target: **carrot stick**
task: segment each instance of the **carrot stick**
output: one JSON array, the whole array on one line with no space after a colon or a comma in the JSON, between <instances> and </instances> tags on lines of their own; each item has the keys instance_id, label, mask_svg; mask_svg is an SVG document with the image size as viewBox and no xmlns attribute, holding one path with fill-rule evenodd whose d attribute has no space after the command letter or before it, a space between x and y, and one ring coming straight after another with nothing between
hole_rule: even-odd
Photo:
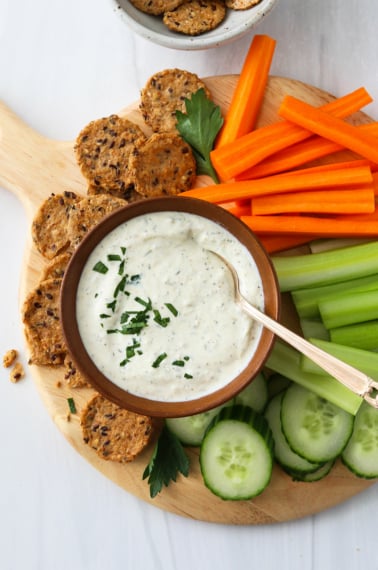
<instances>
[{"instance_id":1,"label":"carrot stick","mask_svg":"<svg viewBox=\"0 0 378 570\"><path fill-rule=\"evenodd\" d=\"M250 201L240 201L236 200L234 201L225 202L217 204L221 207L225 209L237 217L244 215L249 215L251 210Z\"/></svg>"},{"instance_id":2,"label":"carrot stick","mask_svg":"<svg viewBox=\"0 0 378 570\"><path fill-rule=\"evenodd\" d=\"M240 137L236 140L211 151L210 156L214 167L222 181L229 180L271 155L291 145L306 139L312 135L311 131L302 128L287 121L279 121L273 124L260 128ZM353 92L321 107L326 113L332 113L339 117L343 118L351 114L373 100L364 88L360 88Z\"/></svg>"},{"instance_id":3,"label":"carrot stick","mask_svg":"<svg viewBox=\"0 0 378 570\"><path fill-rule=\"evenodd\" d=\"M281 215L273 216L242 216L241 220L258 234L278 234L295 235L297 234L306 235L306 234L319 237L362 237L367 236L378 237L378 227L377 220L359 219L354 220L352 215L347 219L341 219L333 217L302 216L296 215Z\"/></svg>"},{"instance_id":4,"label":"carrot stick","mask_svg":"<svg viewBox=\"0 0 378 570\"><path fill-rule=\"evenodd\" d=\"M351 188L363 185L372 185L372 175L369 166L361 166L357 168L349 168L325 171L306 173L306 169L300 170L294 174L289 176L285 175L278 175L250 181L231 182L211 185L183 192L179 195L199 198L211 202L216 203L251 198L258 196L272 194L311 189L332 188Z\"/></svg>"},{"instance_id":5,"label":"carrot stick","mask_svg":"<svg viewBox=\"0 0 378 570\"><path fill-rule=\"evenodd\" d=\"M283 251L309 243L312 239L312 236L304 235L306 236L296 235L273 235L263 234L261 235L257 234L259 240L263 245L267 252L271 254Z\"/></svg>"},{"instance_id":6,"label":"carrot stick","mask_svg":"<svg viewBox=\"0 0 378 570\"><path fill-rule=\"evenodd\" d=\"M355 152L361 156L370 160L375 163L378 163L378 151L377 138L370 133L357 128L357 127L343 121L339 118L331 115L324 111L297 99L291 96L286 96L283 101L279 109L279 114L286 119L312 132L339 144L346 148Z\"/></svg>"},{"instance_id":7,"label":"carrot stick","mask_svg":"<svg viewBox=\"0 0 378 570\"><path fill-rule=\"evenodd\" d=\"M280 151L237 176L238 180L258 178L284 172L296 168L312 161L335 153L343 150L343 147L339 144L318 136L313 136L308 140L298 143ZM378 137L378 122L366 125L362 125L357 128L370 133ZM377 168L377 165L371 164L372 168Z\"/></svg>"},{"instance_id":8,"label":"carrot stick","mask_svg":"<svg viewBox=\"0 0 378 570\"><path fill-rule=\"evenodd\" d=\"M223 126L219 135L216 141L215 148L219 147L230 142L252 130L255 126L256 121L262 102L273 56L276 44L275 40L266 35L255 35L248 51L227 112L225 117Z\"/></svg>"},{"instance_id":9,"label":"carrot stick","mask_svg":"<svg viewBox=\"0 0 378 570\"><path fill-rule=\"evenodd\" d=\"M357 214L373 213L375 210L375 198L373 189L368 189L364 189L306 191L287 194L277 194L253 198L251 202L251 211L252 215L266 215L288 213Z\"/></svg>"}]
</instances>

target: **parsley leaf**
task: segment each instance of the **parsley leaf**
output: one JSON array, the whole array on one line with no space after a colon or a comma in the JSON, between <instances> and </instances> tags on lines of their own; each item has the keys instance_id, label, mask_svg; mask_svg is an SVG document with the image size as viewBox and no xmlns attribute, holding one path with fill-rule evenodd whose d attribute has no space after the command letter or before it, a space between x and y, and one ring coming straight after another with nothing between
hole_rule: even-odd
<instances>
[{"instance_id":1,"label":"parsley leaf","mask_svg":"<svg viewBox=\"0 0 378 570\"><path fill-rule=\"evenodd\" d=\"M202 88L192 95L190 99L186 98L185 103L186 113L176 110L177 125L177 129L186 142L191 146L197 162L197 174L208 174L217 184L218 178L210 160L210 152L213 147L215 139L223 123L220 107L218 106L206 96L205 90Z\"/></svg>"},{"instance_id":2,"label":"parsley leaf","mask_svg":"<svg viewBox=\"0 0 378 570\"><path fill-rule=\"evenodd\" d=\"M176 481L178 473L182 473L186 478L189 473L189 460L182 445L176 436L165 426L164 426L161 432L149 462L143 474L143 480L148 478L148 483L150 487L150 497L153 498L159 494L163 487L163 485L168 486L171 481Z\"/></svg>"}]
</instances>

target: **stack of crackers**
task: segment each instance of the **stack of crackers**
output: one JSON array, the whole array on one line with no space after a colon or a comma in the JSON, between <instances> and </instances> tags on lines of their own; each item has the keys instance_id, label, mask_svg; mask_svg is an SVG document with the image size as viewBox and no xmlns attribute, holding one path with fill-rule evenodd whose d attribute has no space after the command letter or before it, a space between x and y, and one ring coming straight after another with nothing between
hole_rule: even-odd
<instances>
[{"instance_id":1,"label":"stack of crackers","mask_svg":"<svg viewBox=\"0 0 378 570\"><path fill-rule=\"evenodd\" d=\"M60 289L65 270L73 253L87 232L108 214L132 201L149 197L177 194L192 187L196 177L196 162L191 148L179 135L176 128L176 109L185 112L185 100L202 87L210 98L206 85L194 74L180 69L168 69L151 76L141 93L140 110L146 125L152 133L148 137L140 127L127 119L114 115L92 121L79 133L75 145L76 160L87 183L87 195L79 195L69 190L61 194L52 194L42 203L33 220L32 235L34 245L45 262L38 284L28 295L24 302L22 313L25 334L30 352L29 363L37 366L62 367L62 381L72 389L91 388L91 379L84 377L68 352L60 321ZM82 439L103 458L123 463L133 460L149 443L157 427L152 419L120 408L98 394L93 394L81 412Z\"/></svg>"}]
</instances>

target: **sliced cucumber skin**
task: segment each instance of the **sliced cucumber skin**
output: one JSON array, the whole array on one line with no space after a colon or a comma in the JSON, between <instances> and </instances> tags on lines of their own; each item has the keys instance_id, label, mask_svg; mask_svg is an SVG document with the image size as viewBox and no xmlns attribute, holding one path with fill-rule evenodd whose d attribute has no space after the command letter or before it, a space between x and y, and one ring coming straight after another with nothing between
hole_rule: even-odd
<instances>
[{"instance_id":1,"label":"sliced cucumber skin","mask_svg":"<svg viewBox=\"0 0 378 570\"><path fill-rule=\"evenodd\" d=\"M251 382L250 384L235 396L235 404L238 404L250 406L253 410L260 413L263 412L268 400L268 393L267 382L265 377L261 371Z\"/></svg>"},{"instance_id":2,"label":"sliced cucumber skin","mask_svg":"<svg viewBox=\"0 0 378 570\"><path fill-rule=\"evenodd\" d=\"M213 419L206 432L200 451L200 467L205 486L214 494L225 500L248 500L262 493L270 482L274 463L273 452L274 443L270 427L263 416L255 412L248 406L239 405L223 408L217 416ZM257 462L252 467L228 462L223 456L225 444L228 447L226 453L232 448L232 454L236 453L253 452L258 454ZM240 482L230 481L231 477L226 473L228 467L232 470L244 469L247 473L247 477L243 476L244 481Z\"/></svg>"},{"instance_id":3,"label":"sliced cucumber skin","mask_svg":"<svg viewBox=\"0 0 378 570\"><path fill-rule=\"evenodd\" d=\"M306 473L287 470L288 474L291 476L293 481L309 483L318 481L325 478L331 471L335 463L335 460L330 460L322 465L317 469L315 471Z\"/></svg>"},{"instance_id":4,"label":"sliced cucumber skin","mask_svg":"<svg viewBox=\"0 0 378 570\"><path fill-rule=\"evenodd\" d=\"M345 466L358 477L366 479L374 479L378 477L378 409L374 408L364 401L356 415L352 435L341 455L341 459Z\"/></svg>"},{"instance_id":5,"label":"sliced cucumber skin","mask_svg":"<svg viewBox=\"0 0 378 570\"><path fill-rule=\"evenodd\" d=\"M196 447L200 446L208 426L214 417L219 413L223 406L218 407L203 413L177 418L167 418L165 422L169 430L176 435L183 445Z\"/></svg>"},{"instance_id":6,"label":"sliced cucumber skin","mask_svg":"<svg viewBox=\"0 0 378 570\"><path fill-rule=\"evenodd\" d=\"M285 391L282 391L274 396L270 401L266 409L264 414L272 431L274 442L274 456L276 460L286 472L292 472L303 474L316 471L320 467L319 463L310 462L297 454L291 449L283 433L281 423L281 406Z\"/></svg>"},{"instance_id":7,"label":"sliced cucumber skin","mask_svg":"<svg viewBox=\"0 0 378 570\"><path fill-rule=\"evenodd\" d=\"M306 388L294 383L286 390L281 407L281 421L283 433L294 452L311 462L322 463L332 460L339 456L348 442L353 430L354 416L322 398Z\"/></svg>"}]
</instances>

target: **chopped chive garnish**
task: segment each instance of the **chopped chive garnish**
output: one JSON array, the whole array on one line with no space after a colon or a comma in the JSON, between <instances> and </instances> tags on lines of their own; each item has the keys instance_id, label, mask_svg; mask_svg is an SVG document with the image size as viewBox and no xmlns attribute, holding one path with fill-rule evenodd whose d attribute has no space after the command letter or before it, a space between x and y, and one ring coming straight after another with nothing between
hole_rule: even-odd
<instances>
[{"instance_id":1,"label":"chopped chive garnish","mask_svg":"<svg viewBox=\"0 0 378 570\"><path fill-rule=\"evenodd\" d=\"M147 308L145 309L151 310L152 306L151 304L151 300L149 299L146 301L139 297L135 297L134 300L138 303Z\"/></svg>"},{"instance_id":2,"label":"chopped chive garnish","mask_svg":"<svg viewBox=\"0 0 378 570\"><path fill-rule=\"evenodd\" d=\"M154 321L158 324L163 327L165 327L169 324L170 320L169 317L163 318L158 310L153 310L154 316Z\"/></svg>"},{"instance_id":3,"label":"chopped chive garnish","mask_svg":"<svg viewBox=\"0 0 378 570\"><path fill-rule=\"evenodd\" d=\"M125 276L123 276L121 280L116 287L113 294L113 297L117 297L119 293L124 291L126 284L127 278L126 274Z\"/></svg>"},{"instance_id":4,"label":"chopped chive garnish","mask_svg":"<svg viewBox=\"0 0 378 570\"><path fill-rule=\"evenodd\" d=\"M106 304L106 307L112 310L112 312L114 312L116 305L116 300L113 301Z\"/></svg>"},{"instance_id":5,"label":"chopped chive garnish","mask_svg":"<svg viewBox=\"0 0 378 570\"><path fill-rule=\"evenodd\" d=\"M190 357L189 356L185 356L182 358L186 361L189 361L190 359Z\"/></svg>"},{"instance_id":6,"label":"chopped chive garnish","mask_svg":"<svg viewBox=\"0 0 378 570\"><path fill-rule=\"evenodd\" d=\"M120 320L120 324L124 324L129 320L130 314L129 312L126 312L122 313Z\"/></svg>"},{"instance_id":7,"label":"chopped chive garnish","mask_svg":"<svg viewBox=\"0 0 378 570\"><path fill-rule=\"evenodd\" d=\"M99 261L94 265L93 270L94 271L103 274L107 273L108 269L108 268L103 262Z\"/></svg>"},{"instance_id":8,"label":"chopped chive garnish","mask_svg":"<svg viewBox=\"0 0 378 570\"><path fill-rule=\"evenodd\" d=\"M184 378L188 379L192 379L193 377L193 376L187 373L185 373L184 376Z\"/></svg>"},{"instance_id":9,"label":"chopped chive garnish","mask_svg":"<svg viewBox=\"0 0 378 570\"><path fill-rule=\"evenodd\" d=\"M176 360L172 362L172 365L182 367L186 366L185 365L185 364L184 360Z\"/></svg>"},{"instance_id":10,"label":"chopped chive garnish","mask_svg":"<svg viewBox=\"0 0 378 570\"><path fill-rule=\"evenodd\" d=\"M104 313L100 314L100 317L101 319L110 318L110 315L106 314L107 313Z\"/></svg>"},{"instance_id":11,"label":"chopped chive garnish","mask_svg":"<svg viewBox=\"0 0 378 570\"><path fill-rule=\"evenodd\" d=\"M122 248L120 248L123 255L126 253L126 247L122 246L120 247Z\"/></svg>"},{"instance_id":12,"label":"chopped chive garnish","mask_svg":"<svg viewBox=\"0 0 378 570\"><path fill-rule=\"evenodd\" d=\"M140 281L140 274L135 274L130 277L130 282L132 283L136 283Z\"/></svg>"},{"instance_id":13,"label":"chopped chive garnish","mask_svg":"<svg viewBox=\"0 0 378 570\"><path fill-rule=\"evenodd\" d=\"M75 403L73 398L72 397L68 397L67 400L70 412L75 414L77 412Z\"/></svg>"},{"instance_id":14,"label":"chopped chive garnish","mask_svg":"<svg viewBox=\"0 0 378 570\"><path fill-rule=\"evenodd\" d=\"M165 303L165 305L170 312L176 317L177 317L178 313L177 309L170 303Z\"/></svg>"},{"instance_id":15,"label":"chopped chive garnish","mask_svg":"<svg viewBox=\"0 0 378 570\"><path fill-rule=\"evenodd\" d=\"M166 358L167 358L167 353L163 353L159 355L152 364L152 367L156 368L160 366L161 362Z\"/></svg>"},{"instance_id":16,"label":"chopped chive garnish","mask_svg":"<svg viewBox=\"0 0 378 570\"><path fill-rule=\"evenodd\" d=\"M125 260L122 260L119 266L118 273L119 275L123 275L124 272Z\"/></svg>"},{"instance_id":17,"label":"chopped chive garnish","mask_svg":"<svg viewBox=\"0 0 378 570\"><path fill-rule=\"evenodd\" d=\"M116 254L108 254L107 257L108 261L121 261L121 256L120 256Z\"/></svg>"}]
</instances>

